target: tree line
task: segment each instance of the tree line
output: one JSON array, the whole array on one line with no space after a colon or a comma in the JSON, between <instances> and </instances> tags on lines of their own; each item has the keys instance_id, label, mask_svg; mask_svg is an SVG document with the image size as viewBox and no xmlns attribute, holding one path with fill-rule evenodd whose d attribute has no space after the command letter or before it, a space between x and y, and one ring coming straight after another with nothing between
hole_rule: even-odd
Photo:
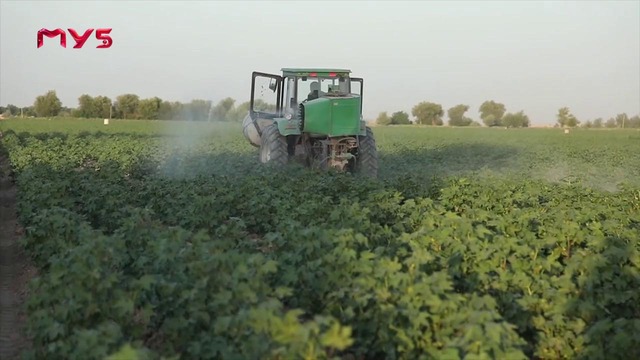
<instances>
[{"instance_id":1,"label":"tree line","mask_svg":"<svg viewBox=\"0 0 640 360\"><path fill-rule=\"evenodd\" d=\"M459 104L447 109L448 126L479 126L496 127L519 128L531 126L529 117L522 111L507 113L505 105L493 100L487 100L480 105L479 111L482 124L466 116L465 113L471 109L469 105ZM381 112L376 119L376 124L384 126L392 125L417 124L439 126L444 125L444 119L445 112L441 104L423 101L413 107L411 113L415 120L410 120L409 114L404 111L396 111L390 115L386 112ZM605 121L601 118L582 122L573 115L567 106L559 109L556 115L556 127L613 128L640 128L640 115L629 117L626 113L622 113Z\"/></svg>"},{"instance_id":2,"label":"tree line","mask_svg":"<svg viewBox=\"0 0 640 360\"><path fill-rule=\"evenodd\" d=\"M137 119L162 120L221 121L242 121L249 110L249 101L237 104L235 99L228 97L221 100L214 105L211 100L195 99L187 103L163 100L158 97L142 98L135 94L128 93L117 96L114 101L106 96L91 96L85 93L78 98L78 106L74 108L63 107L54 89L36 98L32 106L21 108L11 104L5 107L0 106L0 113L5 117L17 116L50 117L59 116L83 118ZM530 118L522 111L507 113L505 105L493 100L486 100L479 108L481 123L470 118L465 115L471 106L464 104L455 105L446 111L448 126L476 126L521 128L530 126ZM444 125L445 111L441 104L423 101L413 107L411 113L415 120L411 120L408 113L404 111L396 111L390 115L386 112L381 112L376 119L377 125L387 125L418 124L438 126ZM592 120L581 121L574 116L567 106L559 109L556 115L556 127L610 128L640 128L640 114L630 117L624 112L606 120L599 118ZM256 99L255 110L274 111L275 106Z\"/></svg>"},{"instance_id":3,"label":"tree line","mask_svg":"<svg viewBox=\"0 0 640 360\"><path fill-rule=\"evenodd\" d=\"M425 101L423 101L413 107L411 113L415 119L413 122L409 119L409 114L403 111L396 111L390 117L386 111L379 114L376 123L380 125L394 125L415 123L424 125L443 126L445 111L441 104ZM522 111L507 114L505 105L494 101L485 101L480 107L480 115L482 122L485 126L526 127L530 127L530 118ZM481 123L470 118L465 115L471 106L464 104L459 104L449 108L446 112L449 126L481 126Z\"/></svg>"},{"instance_id":4,"label":"tree line","mask_svg":"<svg viewBox=\"0 0 640 360\"><path fill-rule=\"evenodd\" d=\"M114 101L106 96L91 96L85 93L78 98L78 106L74 108L63 107L54 89L45 94L37 97L32 106L20 108L11 104L5 107L0 106L0 112L5 117L16 116L53 117L57 116L83 118L138 119L143 120L180 120L203 121L242 121L249 111L250 103L247 101L236 105L236 100L229 97L221 100L214 106L211 100L195 99L187 103L164 100L158 97L142 98L135 94L123 94L116 97ZM258 110L268 111L275 110L275 105L270 105L260 100L256 100L254 106Z\"/></svg>"}]
</instances>

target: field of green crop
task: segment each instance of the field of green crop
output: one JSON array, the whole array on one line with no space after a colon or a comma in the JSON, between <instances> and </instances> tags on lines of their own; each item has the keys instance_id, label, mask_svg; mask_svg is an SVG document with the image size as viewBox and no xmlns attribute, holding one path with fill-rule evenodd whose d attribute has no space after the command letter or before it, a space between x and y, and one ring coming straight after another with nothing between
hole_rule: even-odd
<instances>
[{"instance_id":1,"label":"field of green crop","mask_svg":"<svg viewBox=\"0 0 640 360\"><path fill-rule=\"evenodd\" d=\"M118 121L108 125L88 120L37 119L0 121L2 151L8 154L18 189L18 218L25 230L22 243L38 268L40 277L34 278L28 303L28 328L33 344L27 359L87 359L120 358L163 359L640 359L640 132L635 130L592 130L526 129L374 127L380 153L380 177L375 180L297 168L280 171L258 164L257 150L242 137L240 124Z\"/></svg>"}]
</instances>

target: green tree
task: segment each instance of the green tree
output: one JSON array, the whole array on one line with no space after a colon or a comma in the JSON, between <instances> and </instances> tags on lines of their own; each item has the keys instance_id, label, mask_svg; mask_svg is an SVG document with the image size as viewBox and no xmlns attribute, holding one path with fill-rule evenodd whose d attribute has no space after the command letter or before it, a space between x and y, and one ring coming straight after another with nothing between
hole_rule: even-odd
<instances>
[{"instance_id":1,"label":"green tree","mask_svg":"<svg viewBox=\"0 0 640 360\"><path fill-rule=\"evenodd\" d=\"M163 101L157 97L145 99L139 101L138 108L138 113L142 119L159 119L159 114Z\"/></svg>"},{"instance_id":2,"label":"green tree","mask_svg":"<svg viewBox=\"0 0 640 360\"><path fill-rule=\"evenodd\" d=\"M32 116L34 117L37 116L37 115L33 106L28 106L18 110L21 111L23 116L27 117Z\"/></svg>"},{"instance_id":3,"label":"green tree","mask_svg":"<svg viewBox=\"0 0 640 360\"><path fill-rule=\"evenodd\" d=\"M227 117L228 121L238 122L242 122L249 112L250 102L248 101L242 103L237 106L235 106L227 113ZM260 106L259 104L256 105Z\"/></svg>"},{"instance_id":4,"label":"green tree","mask_svg":"<svg viewBox=\"0 0 640 360\"><path fill-rule=\"evenodd\" d=\"M13 116L16 116L21 114L21 109L17 106L10 104L7 107L9 111L10 111Z\"/></svg>"},{"instance_id":5,"label":"green tree","mask_svg":"<svg viewBox=\"0 0 640 360\"><path fill-rule=\"evenodd\" d=\"M110 110L112 105L111 99L105 96L92 97L86 94L84 94L78 98L79 105L78 108L74 109L70 112L72 116L76 117L89 118L108 118L110 114Z\"/></svg>"},{"instance_id":6,"label":"green tree","mask_svg":"<svg viewBox=\"0 0 640 360\"><path fill-rule=\"evenodd\" d=\"M242 122L247 115L248 115L250 108L250 103L251 102L247 101L241 104L235 108L234 109L234 114L233 116L236 122Z\"/></svg>"},{"instance_id":7,"label":"green tree","mask_svg":"<svg viewBox=\"0 0 640 360\"><path fill-rule=\"evenodd\" d=\"M505 105L492 100L490 101L486 101L482 103L479 109L481 119L486 126L502 126L502 119L506 111Z\"/></svg>"},{"instance_id":8,"label":"green tree","mask_svg":"<svg viewBox=\"0 0 640 360\"><path fill-rule=\"evenodd\" d=\"M392 123L391 119L387 113L386 111L384 112L380 112L376 120L376 123L379 125L386 126L391 124Z\"/></svg>"},{"instance_id":9,"label":"green tree","mask_svg":"<svg viewBox=\"0 0 640 360\"><path fill-rule=\"evenodd\" d=\"M17 106L10 104L9 103L8 108L12 115L16 116L21 114L21 109Z\"/></svg>"},{"instance_id":10,"label":"green tree","mask_svg":"<svg viewBox=\"0 0 640 360\"><path fill-rule=\"evenodd\" d=\"M129 119L135 117L137 113L140 100L138 95L132 94L124 94L117 97L115 107L118 112L120 117L124 119Z\"/></svg>"},{"instance_id":11,"label":"green tree","mask_svg":"<svg viewBox=\"0 0 640 360\"><path fill-rule=\"evenodd\" d=\"M5 114L5 116L15 116L20 115L20 109L19 107L12 104L8 104L6 108L4 109L3 114Z\"/></svg>"},{"instance_id":12,"label":"green tree","mask_svg":"<svg viewBox=\"0 0 640 360\"><path fill-rule=\"evenodd\" d=\"M563 107L558 110L557 119L557 123L562 127L575 127L581 122L577 120L577 119L570 111L568 107Z\"/></svg>"},{"instance_id":13,"label":"green tree","mask_svg":"<svg viewBox=\"0 0 640 360\"><path fill-rule=\"evenodd\" d=\"M470 108L468 105L460 104L450 108L447 112L449 119L448 124L451 126L468 126L472 124L473 120L469 118L464 116L464 115Z\"/></svg>"},{"instance_id":14,"label":"green tree","mask_svg":"<svg viewBox=\"0 0 640 360\"><path fill-rule=\"evenodd\" d=\"M594 120L592 126L594 128L602 128L603 126L603 120L602 118L598 118Z\"/></svg>"},{"instance_id":15,"label":"green tree","mask_svg":"<svg viewBox=\"0 0 640 360\"><path fill-rule=\"evenodd\" d=\"M159 107L158 112L158 119L163 120L179 120L183 110L183 104L179 102L162 101Z\"/></svg>"},{"instance_id":16,"label":"green tree","mask_svg":"<svg viewBox=\"0 0 640 360\"><path fill-rule=\"evenodd\" d=\"M209 120L218 121L233 121L233 119L229 118L230 112L234 109L235 100L229 97L220 100L214 107L210 109L209 116Z\"/></svg>"},{"instance_id":17,"label":"green tree","mask_svg":"<svg viewBox=\"0 0 640 360\"><path fill-rule=\"evenodd\" d=\"M628 115L625 113L620 113L622 114L618 114L615 119L617 127L623 128L628 127L629 119Z\"/></svg>"},{"instance_id":18,"label":"green tree","mask_svg":"<svg viewBox=\"0 0 640 360\"><path fill-rule=\"evenodd\" d=\"M399 125L410 124L411 122L407 113L403 111L398 111L393 113L390 120L391 120L391 124L395 125Z\"/></svg>"},{"instance_id":19,"label":"green tree","mask_svg":"<svg viewBox=\"0 0 640 360\"><path fill-rule=\"evenodd\" d=\"M112 113L112 108L113 104L111 99L106 96L98 96L93 99L95 115L96 118L108 118Z\"/></svg>"},{"instance_id":20,"label":"green tree","mask_svg":"<svg viewBox=\"0 0 640 360\"><path fill-rule=\"evenodd\" d=\"M161 120L172 120L173 116L171 102L167 101L162 101L158 110L158 119Z\"/></svg>"},{"instance_id":21,"label":"green tree","mask_svg":"<svg viewBox=\"0 0 640 360\"><path fill-rule=\"evenodd\" d=\"M87 94L82 94L78 99L79 104L77 109L71 113L76 117L89 118L95 117L94 115L95 111L94 106L94 98Z\"/></svg>"},{"instance_id":22,"label":"green tree","mask_svg":"<svg viewBox=\"0 0 640 360\"><path fill-rule=\"evenodd\" d=\"M50 90L44 95L38 96L34 103L34 108L37 116L42 117L57 116L61 110L62 106L61 102L58 97L55 90Z\"/></svg>"},{"instance_id":23,"label":"green tree","mask_svg":"<svg viewBox=\"0 0 640 360\"><path fill-rule=\"evenodd\" d=\"M525 115L523 111L516 113L509 113L505 115L502 120L502 125L510 128L529 127L530 121L527 115Z\"/></svg>"},{"instance_id":24,"label":"green tree","mask_svg":"<svg viewBox=\"0 0 640 360\"><path fill-rule=\"evenodd\" d=\"M416 119L418 124L443 125L442 117L444 113L442 106L438 104L430 102L421 102L413 107L412 114Z\"/></svg>"},{"instance_id":25,"label":"green tree","mask_svg":"<svg viewBox=\"0 0 640 360\"><path fill-rule=\"evenodd\" d=\"M640 115L636 115L630 118L629 119L629 128L640 128Z\"/></svg>"},{"instance_id":26,"label":"green tree","mask_svg":"<svg viewBox=\"0 0 640 360\"><path fill-rule=\"evenodd\" d=\"M616 120L613 118L609 118L605 123L605 127L608 128L615 128L617 124L616 125Z\"/></svg>"},{"instance_id":27,"label":"green tree","mask_svg":"<svg viewBox=\"0 0 640 360\"><path fill-rule=\"evenodd\" d=\"M211 107L211 101L200 99L193 99L190 103L186 104L182 107L181 116L183 120L192 121L207 121L209 118L209 114Z\"/></svg>"}]
</instances>

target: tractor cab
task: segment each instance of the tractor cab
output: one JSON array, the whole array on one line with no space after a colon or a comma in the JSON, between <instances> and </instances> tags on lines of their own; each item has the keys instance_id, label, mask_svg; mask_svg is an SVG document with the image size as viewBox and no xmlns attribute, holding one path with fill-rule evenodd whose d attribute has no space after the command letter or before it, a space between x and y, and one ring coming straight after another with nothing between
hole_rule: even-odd
<instances>
[{"instance_id":1,"label":"tractor cab","mask_svg":"<svg viewBox=\"0 0 640 360\"><path fill-rule=\"evenodd\" d=\"M321 98L356 97L360 98L360 114L362 110L362 101L363 79L350 76L351 71L346 69L321 69L299 68L282 68L282 75L269 74L257 72L253 72L250 111L253 118L260 118L295 117L299 109L300 104L309 102Z\"/></svg>"}]
</instances>

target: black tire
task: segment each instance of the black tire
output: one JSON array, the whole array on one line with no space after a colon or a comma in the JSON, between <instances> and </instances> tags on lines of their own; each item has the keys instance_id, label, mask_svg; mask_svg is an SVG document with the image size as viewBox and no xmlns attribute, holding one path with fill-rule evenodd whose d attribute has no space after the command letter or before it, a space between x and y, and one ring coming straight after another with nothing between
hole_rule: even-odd
<instances>
[{"instance_id":1,"label":"black tire","mask_svg":"<svg viewBox=\"0 0 640 360\"><path fill-rule=\"evenodd\" d=\"M260 155L260 161L263 163L271 163L275 165L282 166L286 165L288 162L288 148L286 138L280 134L276 123L274 123L264 128L261 138Z\"/></svg>"},{"instance_id":2,"label":"black tire","mask_svg":"<svg viewBox=\"0 0 640 360\"><path fill-rule=\"evenodd\" d=\"M370 127L366 127L366 137L359 137L359 143L358 154L356 160L355 172L362 175L373 178L377 178L378 172L378 157L376 141L372 130Z\"/></svg>"}]
</instances>

